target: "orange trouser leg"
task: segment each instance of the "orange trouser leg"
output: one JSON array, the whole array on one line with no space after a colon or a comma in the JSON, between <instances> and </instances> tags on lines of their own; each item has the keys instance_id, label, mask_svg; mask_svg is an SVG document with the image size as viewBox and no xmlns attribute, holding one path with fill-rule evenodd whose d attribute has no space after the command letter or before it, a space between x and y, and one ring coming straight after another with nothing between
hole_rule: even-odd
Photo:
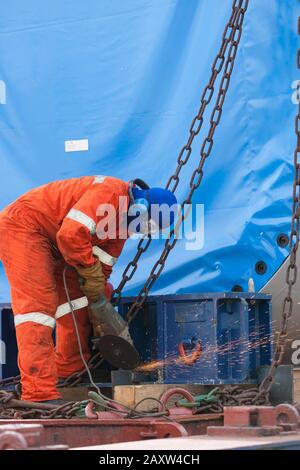
<instances>
[{"instance_id":1,"label":"orange trouser leg","mask_svg":"<svg viewBox=\"0 0 300 470\"><path fill-rule=\"evenodd\" d=\"M56 315L56 362L57 372L59 377L66 377L73 373L84 369L84 365L80 354L78 342L73 319L67 300L62 278L63 266L58 269L56 274L57 286L57 290L59 298L59 306ZM89 337L91 329L87 307L78 309L78 298L82 303L84 295L80 289L78 275L74 269L68 268L66 274L66 279L70 297L74 304L76 321L82 349L83 355L86 361L90 358Z\"/></svg>"},{"instance_id":2,"label":"orange trouser leg","mask_svg":"<svg viewBox=\"0 0 300 470\"><path fill-rule=\"evenodd\" d=\"M16 327L16 331L19 354L18 355L18 365L21 373L22 395L22 400L37 401L41 401L55 399L61 396L56 389L57 378L57 374L54 355L54 348L52 334L52 329L46 326L38 325L32 322L27 322Z\"/></svg>"},{"instance_id":3,"label":"orange trouser leg","mask_svg":"<svg viewBox=\"0 0 300 470\"><path fill-rule=\"evenodd\" d=\"M57 378L54 349L52 334L55 322L54 317L58 302L54 272L55 264L47 238L31 223L30 214L21 212L17 222L0 214L0 257L3 263L11 288L12 307L14 312L18 347L18 361L21 375L22 393L22 399L32 401L41 401L59 398L60 395L56 388Z\"/></svg>"}]
</instances>

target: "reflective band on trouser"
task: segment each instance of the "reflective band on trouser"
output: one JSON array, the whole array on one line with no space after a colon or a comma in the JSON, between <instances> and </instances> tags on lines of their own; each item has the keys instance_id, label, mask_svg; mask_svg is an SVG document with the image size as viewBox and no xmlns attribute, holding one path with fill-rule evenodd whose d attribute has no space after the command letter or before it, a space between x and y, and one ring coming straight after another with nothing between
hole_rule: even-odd
<instances>
[{"instance_id":1,"label":"reflective band on trouser","mask_svg":"<svg viewBox=\"0 0 300 470\"><path fill-rule=\"evenodd\" d=\"M114 265L117 261L118 258L112 256L97 246L93 246L93 250L92 248L93 253L97 258L98 256L99 261L109 266L114 266Z\"/></svg>"},{"instance_id":2,"label":"reflective band on trouser","mask_svg":"<svg viewBox=\"0 0 300 470\"><path fill-rule=\"evenodd\" d=\"M28 322L31 322L54 328L55 324L55 319L43 313L39 312L33 312L29 313L23 314L18 314L14 316L14 322L16 327L21 324Z\"/></svg>"},{"instance_id":3,"label":"reflective band on trouser","mask_svg":"<svg viewBox=\"0 0 300 470\"><path fill-rule=\"evenodd\" d=\"M91 235L94 235L96 232L96 222L90 217L81 211L76 209L71 209L66 216L66 218L68 218L77 222L78 222L83 225L89 230Z\"/></svg>"},{"instance_id":4,"label":"reflective band on trouser","mask_svg":"<svg viewBox=\"0 0 300 470\"><path fill-rule=\"evenodd\" d=\"M55 315L55 319L58 319L66 315L71 313L71 309L69 303L67 302L58 307ZM79 298L71 301L73 308L74 311L79 310L88 306L88 300L86 296Z\"/></svg>"}]
</instances>

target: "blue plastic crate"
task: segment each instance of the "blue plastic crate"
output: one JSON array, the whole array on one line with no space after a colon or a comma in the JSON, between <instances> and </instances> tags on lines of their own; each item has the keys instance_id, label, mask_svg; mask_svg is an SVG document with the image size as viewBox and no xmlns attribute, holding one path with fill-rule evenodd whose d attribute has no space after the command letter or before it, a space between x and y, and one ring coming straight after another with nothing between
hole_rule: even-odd
<instances>
[{"instance_id":1,"label":"blue plastic crate","mask_svg":"<svg viewBox=\"0 0 300 470\"><path fill-rule=\"evenodd\" d=\"M0 304L0 379L6 378L12 376L18 375L19 373L17 362L17 347L15 330L12 310L9 304Z\"/></svg>"},{"instance_id":2,"label":"blue plastic crate","mask_svg":"<svg viewBox=\"0 0 300 470\"><path fill-rule=\"evenodd\" d=\"M270 364L272 352L271 341L271 295L244 293L207 293L199 294L149 296L143 308L132 323L130 329L136 346L139 351L143 362L164 361L158 368L148 373L150 381L162 383L179 384L197 383L202 384L226 384L257 383L257 369L261 366ZM182 341L188 347L189 343L193 346L198 340L201 344L202 354L196 363L192 365L186 365L179 361L178 346ZM125 316L134 298L127 297L122 299L119 308L120 313Z\"/></svg>"}]
</instances>

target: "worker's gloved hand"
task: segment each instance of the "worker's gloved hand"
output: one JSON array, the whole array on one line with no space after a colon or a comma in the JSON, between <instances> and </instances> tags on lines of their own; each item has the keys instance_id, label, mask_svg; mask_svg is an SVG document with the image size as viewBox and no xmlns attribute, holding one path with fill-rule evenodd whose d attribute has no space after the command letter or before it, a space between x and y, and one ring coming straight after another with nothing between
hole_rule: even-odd
<instances>
[{"instance_id":1,"label":"worker's gloved hand","mask_svg":"<svg viewBox=\"0 0 300 470\"><path fill-rule=\"evenodd\" d=\"M81 279L81 289L88 299L90 303L97 302L99 298L104 296L105 288L105 277L103 273L100 261L97 259L94 265L87 267L77 267L76 269Z\"/></svg>"}]
</instances>

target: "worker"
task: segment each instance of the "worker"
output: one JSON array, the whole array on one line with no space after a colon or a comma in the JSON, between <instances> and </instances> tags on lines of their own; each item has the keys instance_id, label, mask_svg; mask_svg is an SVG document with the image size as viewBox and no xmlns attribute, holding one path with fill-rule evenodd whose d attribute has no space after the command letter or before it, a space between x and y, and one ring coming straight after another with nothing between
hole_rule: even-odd
<instances>
[{"instance_id":1,"label":"worker","mask_svg":"<svg viewBox=\"0 0 300 470\"><path fill-rule=\"evenodd\" d=\"M83 355L87 362L90 357L89 338L91 327L87 305L104 296L110 297L107 281L128 237L128 233L121 237L121 221L125 220L133 204L143 202L149 214L152 204L165 204L170 207L176 203L176 197L169 191L158 188L150 188L140 180L128 183L114 177L90 176L53 182L29 191L0 212L0 258L4 266L11 290L11 298L18 348L18 364L21 376L22 399L34 402L54 402L62 397L57 388L58 378L64 378L84 368L82 363L70 308L64 287L63 272L66 265L70 267L66 271L66 280L77 322ZM109 206L115 211L111 225L115 227L115 232L112 236L108 231L103 237L97 229L107 216L101 208ZM172 216L169 222L163 224L160 217L155 223L159 230L172 223ZM54 326L56 339L54 348L53 335Z\"/></svg>"}]
</instances>

